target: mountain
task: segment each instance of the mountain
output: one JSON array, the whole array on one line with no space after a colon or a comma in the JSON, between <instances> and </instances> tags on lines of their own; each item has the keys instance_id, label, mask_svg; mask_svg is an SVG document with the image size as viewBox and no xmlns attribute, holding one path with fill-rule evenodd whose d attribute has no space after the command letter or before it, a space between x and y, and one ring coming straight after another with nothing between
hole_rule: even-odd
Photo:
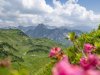
<instances>
[{"instance_id":1,"label":"mountain","mask_svg":"<svg viewBox=\"0 0 100 75\"><path fill-rule=\"evenodd\" d=\"M94 27L93 29L91 26L81 25L82 26L77 26L69 27L70 29L77 30L81 30L83 32L89 32L94 29L97 29Z\"/></svg>"},{"instance_id":2,"label":"mountain","mask_svg":"<svg viewBox=\"0 0 100 75\"><path fill-rule=\"evenodd\" d=\"M16 27L16 28L21 30L25 32L29 31L27 30L32 30L37 26L25 26L27 27L21 26L20 26Z\"/></svg>"},{"instance_id":3,"label":"mountain","mask_svg":"<svg viewBox=\"0 0 100 75\"><path fill-rule=\"evenodd\" d=\"M51 40L47 38L31 38L25 34L25 33L18 29L0 29L0 59L3 58L9 57L12 58L12 64L15 66L13 67L19 70L23 68L25 69L25 68L29 70L31 74L32 75L44 66L49 63L50 59L49 61L48 54L51 48L56 46L63 47L62 45Z\"/></svg>"},{"instance_id":4,"label":"mountain","mask_svg":"<svg viewBox=\"0 0 100 75\"><path fill-rule=\"evenodd\" d=\"M69 28L71 27L62 26L64 27L57 27L45 25L43 24L38 24L40 25L28 26L22 26L18 25L20 26L14 28L13 26L13 29L19 29L23 31L24 33L33 38L48 38L55 41L63 44L68 46L72 44L70 43L72 42L68 41L65 40L66 36L69 32L74 32L78 35L79 35L83 32L81 30L83 29L79 30L78 31L77 27L73 27ZM8 27L8 29L11 29L11 27ZM80 28L82 27L78 27L79 29ZM87 26L85 29L88 28ZM83 27L84 29L84 26Z\"/></svg>"},{"instance_id":5,"label":"mountain","mask_svg":"<svg viewBox=\"0 0 100 75\"><path fill-rule=\"evenodd\" d=\"M70 32L74 32L78 34L78 35L82 33L80 30L72 30L68 29L65 27L59 27L61 28L54 27L50 27L49 25L49 27L43 24L40 24L34 27L27 27L23 30L23 26L22 28L19 28L22 30L29 36L31 37L38 38L44 38L45 37L53 40L57 42L64 43L68 45L70 45L70 41L68 41L66 42L65 38L68 33ZM26 30L27 30L27 31L26 32Z\"/></svg>"}]
</instances>

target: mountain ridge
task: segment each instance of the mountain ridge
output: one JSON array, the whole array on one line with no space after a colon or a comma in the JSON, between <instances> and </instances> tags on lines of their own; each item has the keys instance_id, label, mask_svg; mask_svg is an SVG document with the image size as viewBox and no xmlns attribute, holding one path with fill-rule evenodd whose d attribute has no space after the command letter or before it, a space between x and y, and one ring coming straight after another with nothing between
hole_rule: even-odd
<instances>
[{"instance_id":1,"label":"mountain ridge","mask_svg":"<svg viewBox=\"0 0 100 75\"><path fill-rule=\"evenodd\" d=\"M24 31L28 36L35 38L45 38L45 37L53 40L57 42L63 43L68 45L69 43L70 45L70 41L67 41L66 43L65 37L66 39L66 35L70 32L74 32L78 35L82 33L80 30L73 30L69 29L62 27L64 28L58 28L52 27L54 28L47 28L49 27L43 24L40 24L32 28L31 26L28 30L26 26L27 32L24 28L23 30L23 26L22 28L19 28Z\"/></svg>"}]
</instances>

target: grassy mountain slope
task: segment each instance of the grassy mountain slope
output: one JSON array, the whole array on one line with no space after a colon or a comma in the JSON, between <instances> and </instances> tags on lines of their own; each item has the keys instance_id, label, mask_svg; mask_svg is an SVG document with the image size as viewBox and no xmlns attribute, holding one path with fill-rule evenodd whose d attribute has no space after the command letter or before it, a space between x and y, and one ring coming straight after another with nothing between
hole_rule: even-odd
<instances>
[{"instance_id":1,"label":"grassy mountain slope","mask_svg":"<svg viewBox=\"0 0 100 75\"><path fill-rule=\"evenodd\" d=\"M51 47L57 46L61 46L61 44L58 44L49 39L45 38L36 38L38 39L28 37L28 36L21 31L17 29L0 29L0 53L4 55L0 57L5 57L10 56L13 60L13 64L15 68L20 70L22 68L26 68L30 71L30 75L33 75L40 69L50 62L49 57L48 59L48 54Z\"/></svg>"}]
</instances>

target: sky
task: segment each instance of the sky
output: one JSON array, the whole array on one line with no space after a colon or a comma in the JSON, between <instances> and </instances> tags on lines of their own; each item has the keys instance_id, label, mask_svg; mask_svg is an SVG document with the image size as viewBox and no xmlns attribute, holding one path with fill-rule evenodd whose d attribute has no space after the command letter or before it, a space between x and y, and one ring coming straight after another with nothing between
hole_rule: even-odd
<instances>
[{"instance_id":1,"label":"sky","mask_svg":"<svg viewBox=\"0 0 100 75\"><path fill-rule=\"evenodd\" d=\"M62 26L67 26L71 27L80 26L85 26L96 27L100 22L100 0L0 0L0 24L1 28L3 26L17 26L21 25L23 26L36 25L42 23L46 25L53 26L61 27Z\"/></svg>"},{"instance_id":2,"label":"sky","mask_svg":"<svg viewBox=\"0 0 100 75\"><path fill-rule=\"evenodd\" d=\"M78 0L78 2L77 3L89 10L92 10L96 12L94 13L100 13L100 8L99 10L100 4L100 0ZM52 0L46 0L46 3L52 6L53 6L53 4ZM67 0L60 0L63 5L66 1L69 1Z\"/></svg>"},{"instance_id":3,"label":"sky","mask_svg":"<svg viewBox=\"0 0 100 75\"><path fill-rule=\"evenodd\" d=\"M88 10L92 10L96 13L100 13L100 8L99 10L100 4L100 0L78 0L78 2L77 3L84 7ZM53 6L53 4L52 0L46 0L46 3L52 6ZM67 0L60 0L63 5L66 1L69 1Z\"/></svg>"}]
</instances>

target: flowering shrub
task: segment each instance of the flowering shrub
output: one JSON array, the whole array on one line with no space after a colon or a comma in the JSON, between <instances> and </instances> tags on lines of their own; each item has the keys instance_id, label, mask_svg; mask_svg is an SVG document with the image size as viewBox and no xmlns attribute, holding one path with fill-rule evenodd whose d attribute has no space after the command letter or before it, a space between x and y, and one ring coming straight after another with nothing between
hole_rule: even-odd
<instances>
[{"instance_id":1,"label":"flowering shrub","mask_svg":"<svg viewBox=\"0 0 100 75\"><path fill-rule=\"evenodd\" d=\"M55 58L56 57L58 61L54 66L52 70L53 75L100 75L100 71L98 67L100 67L98 64L99 62L100 64L100 62L97 55L91 53L87 54L87 56L81 58L80 61L80 65L76 65L70 64L70 63L67 56L63 54L60 52L59 54L55 54ZM59 59L60 56L60 61Z\"/></svg>"},{"instance_id":2,"label":"flowering shrub","mask_svg":"<svg viewBox=\"0 0 100 75\"><path fill-rule=\"evenodd\" d=\"M100 56L95 52L97 48L93 45L89 43L85 43L84 42L83 47L79 47L80 45L78 41L76 41L75 34L73 33L68 36L68 37L73 43L76 50L77 48L78 53L75 55L80 54L79 61L78 60L77 64L72 64L70 60L66 54L60 49L62 48L56 47L51 49L50 53L49 55L51 59L56 58L57 61L52 69L52 75L100 75Z\"/></svg>"}]
</instances>

